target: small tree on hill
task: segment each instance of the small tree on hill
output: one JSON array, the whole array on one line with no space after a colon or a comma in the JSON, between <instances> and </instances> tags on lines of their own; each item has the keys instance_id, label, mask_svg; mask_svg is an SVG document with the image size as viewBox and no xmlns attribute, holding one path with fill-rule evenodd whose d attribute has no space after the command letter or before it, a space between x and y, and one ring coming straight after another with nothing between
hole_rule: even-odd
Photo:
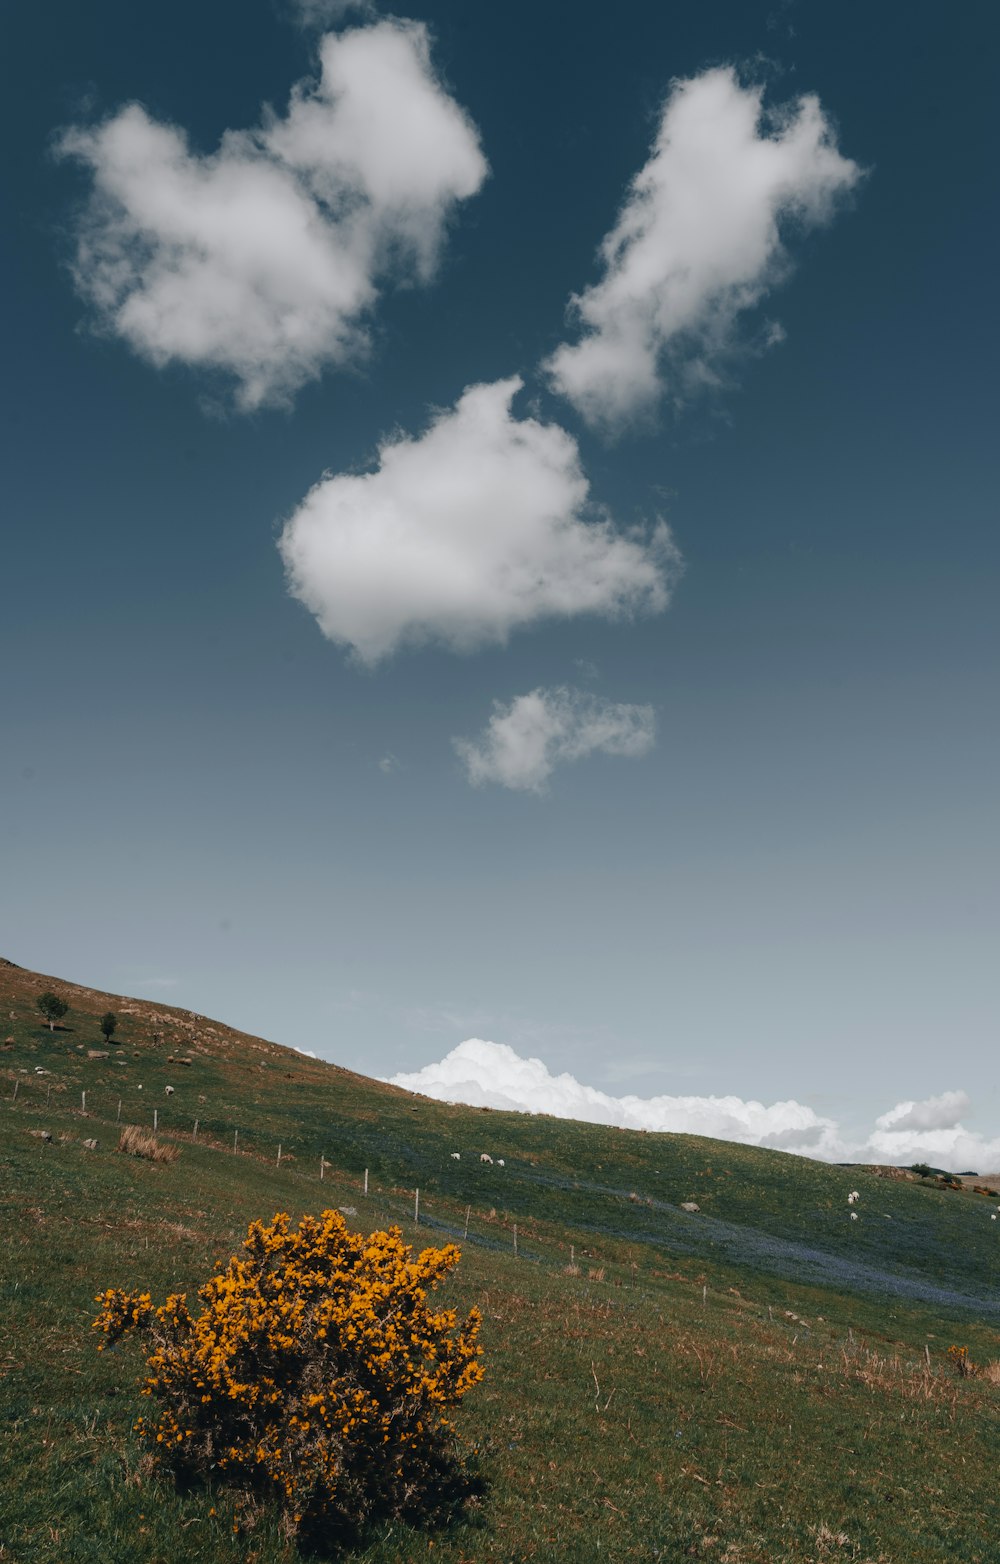
<instances>
[{"instance_id":1,"label":"small tree on hill","mask_svg":"<svg viewBox=\"0 0 1000 1564\"><path fill-rule=\"evenodd\" d=\"M100 1023L100 1029L104 1037L106 1042L110 1043L112 1037L117 1028L117 1019L115 1013L108 1011L102 1017Z\"/></svg>"},{"instance_id":2,"label":"small tree on hill","mask_svg":"<svg viewBox=\"0 0 1000 1564\"><path fill-rule=\"evenodd\" d=\"M54 1023L65 1015L69 1008L68 1004L52 991L47 991L39 996L36 1003L38 1008L48 1022L50 1031L54 1031Z\"/></svg>"}]
</instances>

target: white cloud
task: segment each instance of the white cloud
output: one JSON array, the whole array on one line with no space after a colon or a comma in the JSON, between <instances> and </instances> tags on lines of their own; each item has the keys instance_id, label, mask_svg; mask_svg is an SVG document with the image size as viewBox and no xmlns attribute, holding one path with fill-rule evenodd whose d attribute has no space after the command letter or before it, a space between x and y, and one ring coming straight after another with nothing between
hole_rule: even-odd
<instances>
[{"instance_id":1,"label":"white cloud","mask_svg":"<svg viewBox=\"0 0 1000 1564\"><path fill-rule=\"evenodd\" d=\"M592 612L610 616L665 608L678 557L665 523L643 536L616 532L609 518L588 500L588 485L573 438L559 426L513 416L510 405L522 382L514 378L467 388L454 408L439 412L421 437L398 436L381 444L375 472L327 476L311 490L285 526L280 542L290 591L311 611L328 639L352 648L359 661L372 665L405 644L438 641L458 651L505 641L513 630L547 619Z\"/></svg>"},{"instance_id":2,"label":"white cloud","mask_svg":"<svg viewBox=\"0 0 1000 1564\"><path fill-rule=\"evenodd\" d=\"M872 1160L907 1165L916 1162L924 1162L953 1171L973 1170L983 1172L1000 1172L1000 1137L991 1138L966 1128L960 1120L972 1110L969 1097L963 1091L948 1091L921 1101L903 1101L879 1117L867 1144Z\"/></svg>"},{"instance_id":3,"label":"white cloud","mask_svg":"<svg viewBox=\"0 0 1000 1564\"><path fill-rule=\"evenodd\" d=\"M328 26L340 23L347 15L354 14L372 17L378 9L372 0L289 0L291 12L303 27L324 29Z\"/></svg>"},{"instance_id":4,"label":"white cloud","mask_svg":"<svg viewBox=\"0 0 1000 1564\"><path fill-rule=\"evenodd\" d=\"M950 1170L1000 1173L1000 1137L990 1138L966 1129L957 1117L970 1109L965 1092L947 1092L922 1102L904 1101L878 1118L871 1134L863 1140L845 1136L837 1122L792 1099L766 1104L733 1096L612 1096L580 1082L570 1074L552 1075L540 1058L522 1058L509 1046L469 1038L440 1060L418 1071L393 1075L390 1083L436 1099L653 1131L691 1134L782 1150L823 1160L906 1165L921 1161Z\"/></svg>"},{"instance_id":5,"label":"white cloud","mask_svg":"<svg viewBox=\"0 0 1000 1564\"><path fill-rule=\"evenodd\" d=\"M948 1091L938 1096L919 1101L908 1100L900 1103L876 1119L877 1130L896 1133L907 1132L922 1132L954 1129L958 1124L963 1114L969 1111L972 1102L964 1091Z\"/></svg>"},{"instance_id":6,"label":"white cloud","mask_svg":"<svg viewBox=\"0 0 1000 1564\"><path fill-rule=\"evenodd\" d=\"M614 1097L581 1083L568 1073L554 1077L539 1058L523 1058L507 1046L470 1038L451 1051L443 1060L412 1074L396 1074L391 1084L441 1100L557 1116L633 1129L694 1134L819 1156L834 1155L836 1125L794 1100L767 1105L734 1097L661 1096L645 1099L633 1096Z\"/></svg>"},{"instance_id":7,"label":"white cloud","mask_svg":"<svg viewBox=\"0 0 1000 1564\"><path fill-rule=\"evenodd\" d=\"M672 85L649 160L632 182L616 224L600 245L604 277L571 301L582 331L578 342L562 344L545 364L551 383L591 423L612 428L651 410L665 391L678 401L718 379L721 367L736 345L738 316L761 300L790 269L781 233L792 225L804 230L831 217L836 200L860 178L860 168L838 152L833 131L816 97L809 94L764 117L761 87L742 87L732 68L718 68ZM767 326L764 345L781 337L780 327Z\"/></svg>"},{"instance_id":8,"label":"white cloud","mask_svg":"<svg viewBox=\"0 0 1000 1564\"><path fill-rule=\"evenodd\" d=\"M579 759L596 752L633 757L647 754L655 742L655 716L652 706L615 703L565 687L538 688L507 703L494 702L493 714L478 740L454 739L454 746L473 785L495 782L510 789L543 792L551 773L558 764Z\"/></svg>"},{"instance_id":9,"label":"white cloud","mask_svg":"<svg viewBox=\"0 0 1000 1564\"><path fill-rule=\"evenodd\" d=\"M182 129L155 121L140 104L130 104L98 126L72 128L60 138L58 150L88 166L94 185L79 220L74 275L78 290L94 309L96 323L158 367L172 362L224 371L236 380L236 402L244 411L287 400L327 366L356 363L369 347L365 321L384 279L429 279L454 203L475 193L487 173L475 127L434 75L426 27L409 21L385 20L320 40L321 79L295 85L285 118L267 111L256 130L225 132L217 151L204 155L191 150Z\"/></svg>"},{"instance_id":10,"label":"white cloud","mask_svg":"<svg viewBox=\"0 0 1000 1564\"><path fill-rule=\"evenodd\" d=\"M400 762L396 756L388 751L377 763L379 768L382 773L386 775L390 775L396 772L400 769Z\"/></svg>"}]
</instances>

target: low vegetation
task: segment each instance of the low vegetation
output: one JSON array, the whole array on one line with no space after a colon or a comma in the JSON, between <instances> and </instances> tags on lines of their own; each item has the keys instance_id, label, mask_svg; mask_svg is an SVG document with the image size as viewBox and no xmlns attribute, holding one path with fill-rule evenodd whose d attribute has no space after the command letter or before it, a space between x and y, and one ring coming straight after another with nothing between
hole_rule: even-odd
<instances>
[{"instance_id":1,"label":"low vegetation","mask_svg":"<svg viewBox=\"0 0 1000 1564\"><path fill-rule=\"evenodd\" d=\"M169 1163L176 1161L179 1155L179 1149L176 1144L161 1141L149 1131L134 1125L127 1125L121 1131L118 1142L117 1150L123 1154L141 1157L154 1162Z\"/></svg>"},{"instance_id":2,"label":"low vegetation","mask_svg":"<svg viewBox=\"0 0 1000 1564\"><path fill-rule=\"evenodd\" d=\"M253 1222L239 1254L199 1289L200 1313L191 1314L185 1294L172 1294L157 1308L148 1294L106 1289L96 1322L110 1348L128 1333L140 1333L152 1343L143 1393L159 1403L157 1416L140 1417L135 1428L149 1448L156 1468L184 1483L215 1481L279 1507L286 1534L320 1540L362 1536L376 1518L399 1517L414 1525L447 1517L474 1488L453 1450L454 1426L448 1413L481 1379L478 1312L474 1308L460 1328L455 1311L433 1307L429 1300L459 1261L453 1244L412 1253L397 1228L364 1236L349 1231L340 1213L329 1210L291 1226L286 1213L267 1224Z\"/></svg>"}]
</instances>

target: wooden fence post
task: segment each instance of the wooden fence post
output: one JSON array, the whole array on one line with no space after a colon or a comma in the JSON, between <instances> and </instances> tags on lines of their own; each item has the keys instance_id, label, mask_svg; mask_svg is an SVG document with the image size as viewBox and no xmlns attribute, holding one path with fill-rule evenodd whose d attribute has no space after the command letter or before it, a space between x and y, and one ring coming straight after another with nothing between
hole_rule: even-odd
<instances>
[{"instance_id":1,"label":"wooden fence post","mask_svg":"<svg viewBox=\"0 0 1000 1564\"><path fill-rule=\"evenodd\" d=\"M467 1206L464 1232L463 1237L467 1239L468 1235L469 1222L471 1210L471 1205Z\"/></svg>"},{"instance_id":2,"label":"wooden fence post","mask_svg":"<svg viewBox=\"0 0 1000 1564\"><path fill-rule=\"evenodd\" d=\"M116 1123L120 1123L122 1101L119 1097L118 1102L116 1119Z\"/></svg>"},{"instance_id":3,"label":"wooden fence post","mask_svg":"<svg viewBox=\"0 0 1000 1564\"><path fill-rule=\"evenodd\" d=\"M279 1143L277 1153L276 1165L279 1169L280 1167L282 1152L282 1148L281 1143Z\"/></svg>"},{"instance_id":4,"label":"wooden fence post","mask_svg":"<svg viewBox=\"0 0 1000 1564\"><path fill-rule=\"evenodd\" d=\"M199 1121L197 1118L194 1120L193 1137L193 1141L197 1141L199 1126Z\"/></svg>"},{"instance_id":5,"label":"wooden fence post","mask_svg":"<svg viewBox=\"0 0 1000 1564\"><path fill-rule=\"evenodd\" d=\"M234 1132L234 1155L238 1149L238 1128Z\"/></svg>"},{"instance_id":6,"label":"wooden fence post","mask_svg":"<svg viewBox=\"0 0 1000 1564\"><path fill-rule=\"evenodd\" d=\"M518 1251L517 1246L517 1226L516 1222L513 1226L513 1254L516 1259Z\"/></svg>"},{"instance_id":7,"label":"wooden fence post","mask_svg":"<svg viewBox=\"0 0 1000 1564\"><path fill-rule=\"evenodd\" d=\"M158 1110L154 1108L153 1121L153 1127L155 1133L158 1128Z\"/></svg>"},{"instance_id":8,"label":"wooden fence post","mask_svg":"<svg viewBox=\"0 0 1000 1564\"><path fill-rule=\"evenodd\" d=\"M364 1172L364 1195L367 1196L369 1191L369 1171L367 1167Z\"/></svg>"},{"instance_id":9,"label":"wooden fence post","mask_svg":"<svg viewBox=\"0 0 1000 1564\"><path fill-rule=\"evenodd\" d=\"M86 1113L86 1092L84 1089L81 1093L82 1108L82 1112Z\"/></svg>"},{"instance_id":10,"label":"wooden fence post","mask_svg":"<svg viewBox=\"0 0 1000 1564\"><path fill-rule=\"evenodd\" d=\"M419 1187L415 1191L414 1220L415 1225L419 1223Z\"/></svg>"}]
</instances>

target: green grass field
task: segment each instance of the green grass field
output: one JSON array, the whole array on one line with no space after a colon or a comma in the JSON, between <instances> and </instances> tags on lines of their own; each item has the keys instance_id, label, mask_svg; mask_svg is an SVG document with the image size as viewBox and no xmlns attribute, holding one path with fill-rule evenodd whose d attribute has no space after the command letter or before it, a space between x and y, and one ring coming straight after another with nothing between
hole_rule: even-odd
<instances>
[{"instance_id":1,"label":"green grass field","mask_svg":"<svg viewBox=\"0 0 1000 1564\"><path fill-rule=\"evenodd\" d=\"M97 1354L93 1296L106 1286L191 1291L235 1248L251 1219L348 1205L362 1230L399 1222L417 1246L469 1229L448 1301L483 1309L487 1376L458 1414L463 1444L478 1451L488 1494L459 1527L431 1535L386 1526L354 1555L371 1561L716 1560L728 1564L845 1560L898 1564L1000 1560L996 1461L1000 1428L999 1201L723 1143L434 1104L169 1007L117 999L0 965L0 1086L0 1471L0 1560L162 1564L229 1559L275 1564L295 1557L272 1520L223 1490L180 1494L153 1476L131 1428L138 1411L139 1350ZM155 1109L161 1138L179 1147L178 1161L162 1166L116 1153L119 1122L152 1127ZM44 987L55 987L72 1009L51 1034L34 1007ZM960 1379L946 1359L950 1344L966 1345L981 1372ZM108 1007L120 1015L115 1044L105 1046L97 1022ZM850 1222L846 1193L860 1189L859 1221ZM418 1186L422 1223L411 1223Z\"/></svg>"}]
</instances>

